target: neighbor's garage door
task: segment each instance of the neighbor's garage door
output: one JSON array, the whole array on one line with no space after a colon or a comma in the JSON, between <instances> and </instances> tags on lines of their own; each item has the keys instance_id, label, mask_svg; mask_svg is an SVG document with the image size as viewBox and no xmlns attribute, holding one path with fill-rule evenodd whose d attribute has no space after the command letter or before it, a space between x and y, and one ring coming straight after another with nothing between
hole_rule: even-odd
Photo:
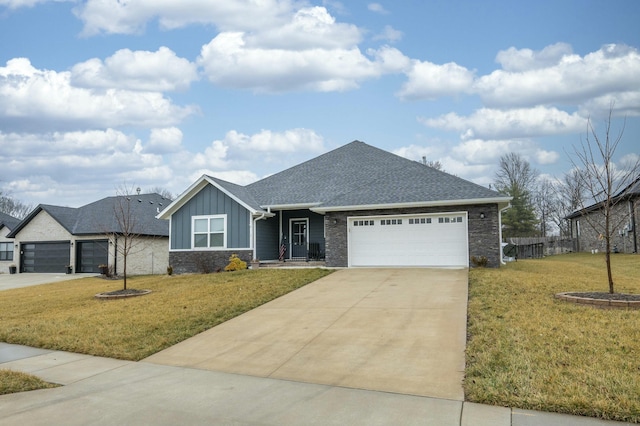
<instances>
[{"instance_id":1,"label":"neighbor's garage door","mask_svg":"<svg viewBox=\"0 0 640 426\"><path fill-rule=\"evenodd\" d=\"M99 265L108 265L108 240L88 240L86 241L76 241L77 247L76 251L77 255L76 266L76 272L83 273L96 273L101 272Z\"/></svg>"},{"instance_id":2,"label":"neighbor's garage door","mask_svg":"<svg viewBox=\"0 0 640 426\"><path fill-rule=\"evenodd\" d=\"M353 217L348 220L349 232L349 266L383 266L387 267L406 266L441 267L468 266L468 244L467 217L465 212L440 214L364 217Z\"/></svg>"},{"instance_id":3,"label":"neighbor's garage door","mask_svg":"<svg viewBox=\"0 0 640 426\"><path fill-rule=\"evenodd\" d=\"M64 241L62 242L51 242L25 243L21 244L21 268L22 272L55 273L62 273L66 272L66 266L70 264L70 241Z\"/></svg>"}]
</instances>

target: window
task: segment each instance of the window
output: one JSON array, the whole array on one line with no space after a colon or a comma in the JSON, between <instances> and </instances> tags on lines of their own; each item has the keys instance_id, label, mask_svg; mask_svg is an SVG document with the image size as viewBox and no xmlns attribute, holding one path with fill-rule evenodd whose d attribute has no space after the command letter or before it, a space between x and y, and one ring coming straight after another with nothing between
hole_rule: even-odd
<instances>
[{"instance_id":1,"label":"window","mask_svg":"<svg viewBox=\"0 0 640 426\"><path fill-rule=\"evenodd\" d=\"M0 261L9 261L13 260L13 243L7 242L5 243L0 243Z\"/></svg>"},{"instance_id":2,"label":"window","mask_svg":"<svg viewBox=\"0 0 640 426\"><path fill-rule=\"evenodd\" d=\"M193 231L192 248L226 248L226 215L216 215L212 216L197 216L193 217Z\"/></svg>"}]
</instances>

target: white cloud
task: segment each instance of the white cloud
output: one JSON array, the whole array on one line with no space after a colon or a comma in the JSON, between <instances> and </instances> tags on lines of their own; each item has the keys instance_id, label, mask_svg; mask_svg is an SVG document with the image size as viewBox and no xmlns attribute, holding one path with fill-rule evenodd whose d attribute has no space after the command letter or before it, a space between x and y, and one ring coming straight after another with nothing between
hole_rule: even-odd
<instances>
[{"instance_id":1,"label":"white cloud","mask_svg":"<svg viewBox=\"0 0 640 426\"><path fill-rule=\"evenodd\" d=\"M70 2L75 0L0 0L0 6L5 6L10 9L17 9L23 7L32 7L36 5L41 3L54 2Z\"/></svg>"},{"instance_id":2,"label":"white cloud","mask_svg":"<svg viewBox=\"0 0 640 426\"><path fill-rule=\"evenodd\" d=\"M403 35L401 31L395 29L389 25L386 25L381 33L378 34L373 37L373 40L383 40L387 41L391 43L396 42L402 39Z\"/></svg>"},{"instance_id":3,"label":"white cloud","mask_svg":"<svg viewBox=\"0 0 640 426\"><path fill-rule=\"evenodd\" d=\"M575 113L569 114L556 108L539 107L507 110L481 108L469 116L464 117L454 113L449 113L436 118L418 118L421 122L429 127L460 132L462 139L505 139L552 135L573 132L577 133L585 130L586 120Z\"/></svg>"},{"instance_id":4,"label":"white cloud","mask_svg":"<svg viewBox=\"0 0 640 426\"><path fill-rule=\"evenodd\" d=\"M388 14L388 11L379 3L369 3L367 7L369 11L371 11L375 13L384 14Z\"/></svg>"},{"instance_id":5,"label":"white cloud","mask_svg":"<svg viewBox=\"0 0 640 426\"><path fill-rule=\"evenodd\" d=\"M494 167L497 166L500 157L506 153L513 152L520 154L526 159L541 164L551 164L556 162L559 158L559 154L554 151L548 151L541 148L536 142L526 139L490 140L473 139L465 141L461 143L452 149L451 154L455 158L468 165L481 164Z\"/></svg>"},{"instance_id":6,"label":"white cloud","mask_svg":"<svg viewBox=\"0 0 640 426\"><path fill-rule=\"evenodd\" d=\"M161 0L140 0L128 2L116 0L89 0L78 5L73 13L84 22L83 34L89 36L101 33L129 34L142 32L149 21L157 19L160 27L164 29L175 29L191 24L211 24L224 31L231 30L252 30L276 27L285 23L293 8L294 2L289 0L238 0L234 1L222 0L185 0L181 1Z\"/></svg>"},{"instance_id":7,"label":"white cloud","mask_svg":"<svg viewBox=\"0 0 640 426\"><path fill-rule=\"evenodd\" d=\"M0 126L7 131L20 131L28 128L30 132L47 131L56 129L101 128L124 126L146 126L155 127L175 124L194 112L194 107L178 107L159 93L112 89L102 90L94 90L74 87L71 83L71 73L35 69L27 58L17 58L8 61L6 67L0 67Z\"/></svg>"},{"instance_id":8,"label":"white cloud","mask_svg":"<svg viewBox=\"0 0 640 426\"><path fill-rule=\"evenodd\" d=\"M120 49L113 55L102 61L96 58L77 64L71 68L71 83L75 86L90 88L117 88L136 91L160 91L185 90L189 88L190 83L198 78L196 65L183 58L179 58L172 50L166 47L160 47L156 52L142 51L132 51L128 49Z\"/></svg>"},{"instance_id":9,"label":"white cloud","mask_svg":"<svg viewBox=\"0 0 640 426\"><path fill-rule=\"evenodd\" d=\"M636 49L628 46L611 44L603 47L599 50L581 57L570 52L565 45L554 45L537 54L513 50L499 53L500 61L508 67L503 70L497 70L478 79L474 87L487 107L515 107L530 106L554 103L577 104L605 95L619 94L624 97L627 91L637 92L636 88L640 87L640 55ZM634 110L640 110L640 105L635 105Z\"/></svg>"},{"instance_id":10,"label":"white cloud","mask_svg":"<svg viewBox=\"0 0 640 426\"><path fill-rule=\"evenodd\" d=\"M320 152L324 149L323 138L312 130L306 129L292 129L282 132L274 132L270 130L265 130L253 135L245 135L234 130L227 133L222 143L231 147L233 151L248 152L275 153L277 155L284 153L290 153L302 151L313 152Z\"/></svg>"},{"instance_id":11,"label":"white cloud","mask_svg":"<svg viewBox=\"0 0 640 426\"><path fill-rule=\"evenodd\" d=\"M423 99L435 99L442 96L455 95L459 93L467 92L471 89L474 79L474 72L453 62L440 65L425 61L413 60L411 69L406 72L408 79L397 94L400 98L412 100Z\"/></svg>"},{"instance_id":12,"label":"white cloud","mask_svg":"<svg viewBox=\"0 0 640 426\"><path fill-rule=\"evenodd\" d=\"M348 48L325 49L317 48L301 50L271 49L248 46L244 33L221 33L202 48L198 62L203 68L205 74L213 83L228 87L247 88L262 92L277 92L298 90L327 91L342 91L356 88L361 80L379 76L381 72L380 66L363 55L358 48Z\"/></svg>"},{"instance_id":13,"label":"white cloud","mask_svg":"<svg viewBox=\"0 0 640 426\"><path fill-rule=\"evenodd\" d=\"M570 45L565 43L557 43L552 45L547 46L540 51L534 51L530 49L518 49L511 47L504 51L500 51L496 57L496 61L501 64L502 68L506 71L515 72L526 71L554 66L560 62L564 56L572 55L572 49Z\"/></svg>"},{"instance_id":14,"label":"white cloud","mask_svg":"<svg viewBox=\"0 0 640 426\"><path fill-rule=\"evenodd\" d=\"M181 130L175 127L171 127L169 128L160 128L152 129L150 135L148 144L145 146L145 150L150 153L163 154L179 152L182 148L182 144L183 134Z\"/></svg>"},{"instance_id":15,"label":"white cloud","mask_svg":"<svg viewBox=\"0 0 640 426\"><path fill-rule=\"evenodd\" d=\"M310 49L351 49L361 41L361 31L353 24L337 23L324 7L310 7L301 9L295 12L288 23L272 28L268 28L261 31L246 33L244 38L248 47L271 49L301 50Z\"/></svg>"}]
</instances>

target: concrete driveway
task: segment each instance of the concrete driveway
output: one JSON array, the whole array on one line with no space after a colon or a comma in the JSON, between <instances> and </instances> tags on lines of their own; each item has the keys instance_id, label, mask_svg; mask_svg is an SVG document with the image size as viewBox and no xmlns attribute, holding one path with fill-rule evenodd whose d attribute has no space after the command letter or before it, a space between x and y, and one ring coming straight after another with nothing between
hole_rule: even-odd
<instances>
[{"instance_id":1,"label":"concrete driveway","mask_svg":"<svg viewBox=\"0 0 640 426\"><path fill-rule=\"evenodd\" d=\"M90 277L100 275L98 274L74 274L52 273L21 273L17 274L0 274L0 291L5 290L43 284L53 283L75 279Z\"/></svg>"},{"instance_id":2,"label":"concrete driveway","mask_svg":"<svg viewBox=\"0 0 640 426\"><path fill-rule=\"evenodd\" d=\"M344 269L156 354L144 360L153 363L335 386L409 394L464 401L462 385L465 364L466 320L468 276L466 269Z\"/></svg>"}]
</instances>

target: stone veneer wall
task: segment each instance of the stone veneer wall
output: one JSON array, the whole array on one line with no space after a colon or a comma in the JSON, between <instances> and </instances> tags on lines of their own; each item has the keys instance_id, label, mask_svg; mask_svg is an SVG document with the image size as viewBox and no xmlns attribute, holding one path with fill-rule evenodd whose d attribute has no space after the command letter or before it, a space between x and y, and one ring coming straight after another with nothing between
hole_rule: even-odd
<instances>
[{"instance_id":1,"label":"stone veneer wall","mask_svg":"<svg viewBox=\"0 0 640 426\"><path fill-rule=\"evenodd\" d=\"M499 238L499 214L497 204L490 204L486 205L466 205L446 207L404 208L380 210L371 210L340 212L330 212L325 215L326 243L326 263L328 267L348 267L347 226L347 218L357 216L367 216L432 213L442 213L466 211L468 215L468 231L469 257L474 256L478 257L483 256L487 257L489 267L500 267L500 254L501 248ZM485 216L484 220L480 218L482 212Z\"/></svg>"},{"instance_id":2,"label":"stone veneer wall","mask_svg":"<svg viewBox=\"0 0 640 426\"><path fill-rule=\"evenodd\" d=\"M232 254L235 254L248 264L250 263L253 254L252 250L226 250L224 251L173 251L169 253L169 263L173 268L173 272L177 274L188 273L208 273L223 270L225 266L229 263L229 259Z\"/></svg>"}]
</instances>

